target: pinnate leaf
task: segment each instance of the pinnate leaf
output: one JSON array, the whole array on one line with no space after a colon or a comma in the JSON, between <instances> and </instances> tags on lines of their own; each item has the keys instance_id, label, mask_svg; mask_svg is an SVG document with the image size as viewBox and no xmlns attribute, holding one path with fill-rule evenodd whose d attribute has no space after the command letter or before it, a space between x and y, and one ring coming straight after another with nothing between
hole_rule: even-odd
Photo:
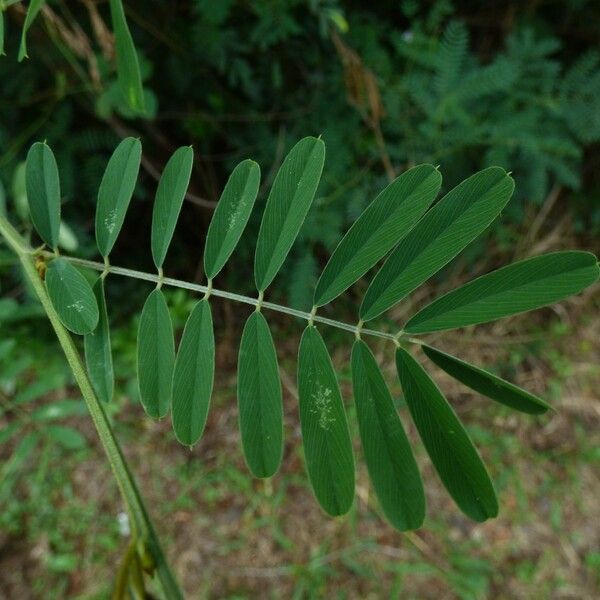
<instances>
[{"instance_id":1,"label":"pinnate leaf","mask_svg":"<svg viewBox=\"0 0 600 600\"><path fill-rule=\"evenodd\" d=\"M141 402L147 414L154 418L162 418L167 414L171 402L173 373L175 358L175 353L173 331L171 319L167 304L162 290L155 288L147 298L143 308L139 324L137 358L138 379Z\"/></svg>"},{"instance_id":2,"label":"pinnate leaf","mask_svg":"<svg viewBox=\"0 0 600 600\"><path fill-rule=\"evenodd\" d=\"M322 140L312 137L306 137L299 141L287 155L276 176L266 204L258 236L255 258L254 271L257 289L262 292L268 287L278 272L293 244L312 202L320 180L325 158L325 146Z\"/></svg>"},{"instance_id":3,"label":"pinnate leaf","mask_svg":"<svg viewBox=\"0 0 600 600\"><path fill-rule=\"evenodd\" d=\"M99 310L95 295L87 280L76 268L63 258L55 258L50 262L46 271L45 280L48 293L53 305L56 310L61 321L65 327L74 333L82 335L92 332L96 328L99 318Z\"/></svg>"},{"instance_id":4,"label":"pinnate leaf","mask_svg":"<svg viewBox=\"0 0 600 600\"><path fill-rule=\"evenodd\" d=\"M509 382L489 372L430 346L424 345L422 347L425 354L439 367L447 373L468 387L504 405L528 414L544 414L550 407L545 401Z\"/></svg>"},{"instance_id":5,"label":"pinnate leaf","mask_svg":"<svg viewBox=\"0 0 600 600\"><path fill-rule=\"evenodd\" d=\"M99 318L97 326L92 332L85 335L84 342L85 358L89 377L95 392L99 399L106 403L111 401L114 390L114 376L109 323L105 296L104 279L99 277L92 288L99 308Z\"/></svg>"},{"instance_id":6,"label":"pinnate leaf","mask_svg":"<svg viewBox=\"0 0 600 600\"><path fill-rule=\"evenodd\" d=\"M432 165L420 165L405 172L388 185L372 202L348 231L332 254L317 284L314 297L314 305L321 306L334 299L362 276L405 236L425 212L439 191L442 180L441 174Z\"/></svg>"},{"instance_id":7,"label":"pinnate leaf","mask_svg":"<svg viewBox=\"0 0 600 600\"><path fill-rule=\"evenodd\" d=\"M193 164L193 151L191 147L182 147L177 149L166 164L158 185L153 213L151 237L151 243L153 259L157 268L161 268L167 253L189 183Z\"/></svg>"},{"instance_id":8,"label":"pinnate leaf","mask_svg":"<svg viewBox=\"0 0 600 600\"><path fill-rule=\"evenodd\" d=\"M404 349L398 348L396 354L396 362L398 373L410 412L426 449L444 485L460 509L469 517L480 522L496 516L498 512L498 505L494 487L480 456L469 437L464 427L441 392L418 362Z\"/></svg>"},{"instance_id":9,"label":"pinnate leaf","mask_svg":"<svg viewBox=\"0 0 600 600\"><path fill-rule=\"evenodd\" d=\"M249 317L244 328L240 345L238 364L238 386L237 390L240 428L244 454L249 468L256 477L270 477L275 474L281 463L283 448L283 424L282 393L276 352L268 324L262 313L255 311Z\"/></svg>"},{"instance_id":10,"label":"pinnate leaf","mask_svg":"<svg viewBox=\"0 0 600 600\"><path fill-rule=\"evenodd\" d=\"M223 267L233 252L245 228L253 208L260 184L260 166L252 160L245 160L238 164L230 176L219 200L208 230L204 258L204 265L207 278L211 279L215 277Z\"/></svg>"},{"instance_id":11,"label":"pinnate leaf","mask_svg":"<svg viewBox=\"0 0 600 600\"><path fill-rule=\"evenodd\" d=\"M580 292L598 279L599 271L596 257L591 253L579 251L561 251L547 254L523 260L501 268L478 278L446 294L435 300L412 317L405 326L405 331L414 334L450 329L487 322L515 314L531 310L557 302Z\"/></svg>"},{"instance_id":12,"label":"pinnate leaf","mask_svg":"<svg viewBox=\"0 0 600 600\"><path fill-rule=\"evenodd\" d=\"M58 170L54 155L48 144L36 142L31 147L28 153L26 163L26 190L30 213L33 224L40 237L52 248L56 249L58 244L60 224L60 186Z\"/></svg>"},{"instance_id":13,"label":"pinnate leaf","mask_svg":"<svg viewBox=\"0 0 600 600\"><path fill-rule=\"evenodd\" d=\"M394 527L401 531L416 529L422 525L425 515L425 499L422 481L407 437L382 374L371 351L363 341L357 339L352 350L352 378L355 402L361 440L370 477L382 508L387 518Z\"/></svg>"},{"instance_id":14,"label":"pinnate leaf","mask_svg":"<svg viewBox=\"0 0 600 600\"><path fill-rule=\"evenodd\" d=\"M300 417L306 466L313 490L319 503L328 514L335 516L344 514L350 509L354 495L355 480L353 455L344 406L333 366L322 337L314 326L308 325L303 334L300 342L298 362L298 386Z\"/></svg>"},{"instance_id":15,"label":"pinnate leaf","mask_svg":"<svg viewBox=\"0 0 600 600\"><path fill-rule=\"evenodd\" d=\"M215 358L215 347L211 309L207 299L198 302L188 318L179 347L174 369L172 412L173 428L178 441L190 447L200 439L206 423L213 386Z\"/></svg>"},{"instance_id":16,"label":"pinnate leaf","mask_svg":"<svg viewBox=\"0 0 600 600\"><path fill-rule=\"evenodd\" d=\"M386 261L371 283L360 307L360 318L365 321L375 318L405 297L450 261L466 246L488 227L508 202L514 189L514 181L500 167L490 167L468 178L443 197L402 240Z\"/></svg>"},{"instance_id":17,"label":"pinnate leaf","mask_svg":"<svg viewBox=\"0 0 600 600\"><path fill-rule=\"evenodd\" d=\"M105 257L109 255L120 232L130 202L135 188L140 166L142 149L140 140L129 137L121 141L110 158L103 176L99 189L95 225L96 242L101 255Z\"/></svg>"}]
</instances>

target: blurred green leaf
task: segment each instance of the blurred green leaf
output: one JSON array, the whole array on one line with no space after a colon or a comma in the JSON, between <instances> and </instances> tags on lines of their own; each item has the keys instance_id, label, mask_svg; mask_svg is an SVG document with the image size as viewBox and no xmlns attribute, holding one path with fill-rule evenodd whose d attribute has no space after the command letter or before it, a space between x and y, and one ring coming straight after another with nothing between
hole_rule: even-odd
<instances>
[{"instance_id":1,"label":"blurred green leaf","mask_svg":"<svg viewBox=\"0 0 600 600\"><path fill-rule=\"evenodd\" d=\"M69 450L76 450L85 447L87 443L84 437L75 429L71 427L62 425L48 425L44 430L48 438Z\"/></svg>"},{"instance_id":2,"label":"blurred green leaf","mask_svg":"<svg viewBox=\"0 0 600 600\"><path fill-rule=\"evenodd\" d=\"M241 339L238 362L238 376L237 389L240 430L244 453L249 468L256 477L266 478L274 475L280 466L283 450L283 417L282 394L276 351L268 324L262 313L255 311L250 316L245 325Z\"/></svg>"},{"instance_id":3,"label":"blurred green leaf","mask_svg":"<svg viewBox=\"0 0 600 600\"><path fill-rule=\"evenodd\" d=\"M52 402L36 409L31 414L31 418L36 421L48 421L66 418L76 416L84 416L88 414L86 405L82 399L77 400L69 399L66 399Z\"/></svg>"},{"instance_id":4,"label":"blurred green leaf","mask_svg":"<svg viewBox=\"0 0 600 600\"><path fill-rule=\"evenodd\" d=\"M464 427L440 391L419 363L404 349L398 348L396 354L396 365L407 404L425 447L444 485L460 509L470 518L481 522L498 515L498 504L493 484L479 454L470 439Z\"/></svg>"},{"instance_id":5,"label":"blurred green leaf","mask_svg":"<svg viewBox=\"0 0 600 600\"><path fill-rule=\"evenodd\" d=\"M45 2L45 0L31 0L28 7L24 23L23 25L21 39L18 56L18 61L21 62L24 58L28 58L26 37L29 29L33 23L38 14Z\"/></svg>"}]
</instances>

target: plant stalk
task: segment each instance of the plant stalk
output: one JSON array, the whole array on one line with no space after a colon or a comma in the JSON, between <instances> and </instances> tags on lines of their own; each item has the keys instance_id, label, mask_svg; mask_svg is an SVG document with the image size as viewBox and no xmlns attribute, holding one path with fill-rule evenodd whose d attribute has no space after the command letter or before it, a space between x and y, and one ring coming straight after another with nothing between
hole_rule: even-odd
<instances>
[{"instance_id":1,"label":"plant stalk","mask_svg":"<svg viewBox=\"0 0 600 600\"><path fill-rule=\"evenodd\" d=\"M45 286L39 276L33 261L33 250L1 213L0 216L0 233L19 258L25 275L35 291L51 323L85 401L129 514L133 535L150 555L154 564L158 581L167 600L176 600L184 598L166 561L152 523L105 411L93 389L78 351L70 334L62 324L49 298Z\"/></svg>"}]
</instances>

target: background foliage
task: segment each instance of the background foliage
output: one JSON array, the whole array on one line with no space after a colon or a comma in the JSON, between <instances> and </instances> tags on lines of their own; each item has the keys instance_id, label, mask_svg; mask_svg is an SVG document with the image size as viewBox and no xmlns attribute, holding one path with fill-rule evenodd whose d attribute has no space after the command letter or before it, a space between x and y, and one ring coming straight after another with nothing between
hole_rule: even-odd
<instances>
[{"instance_id":1,"label":"background foliage","mask_svg":"<svg viewBox=\"0 0 600 600\"><path fill-rule=\"evenodd\" d=\"M514 172L517 194L499 228L487 238L490 267L499 256L518 254L531 229L546 227L590 250L600 230L598 143L600 132L599 6L594 1L526 3L377 2L301 0L126 2L127 16L140 57L147 113L135 114L120 95L107 2L49 2L29 31L29 61L16 63L24 12L19 2L4 11L7 57L0 58L0 204L27 227L23 161L31 142L46 139L53 146L61 172L63 210L74 230L62 230L61 245L93 256L93 212L96 191L110 152L124 134L142 137L144 147L143 175L113 259L115 263L151 270L148 231L156 178L175 147L192 143L196 150L191 189L165 269L174 276L202 280L201 248L213 207L233 166L248 156L260 162L266 187L293 141L307 134L322 134L328 148L325 173L315 205L273 291L299 308L310 304L314 279L342 233L393 174L421 161L442 165L445 191L484 165L498 164ZM90 542L83 527L94 520L88 504L73 502L84 485L69 474L95 470L93 436L80 434L83 419L70 395L68 373L46 350L53 337L35 319L41 315L27 297L4 249L0 246L0 326L1 398L24 409L2 409L0 436L11 459L2 466L0 543L21 553L36 550L44 557L42 573L50 569L54 596L83 593L75 573L97 569L94 560L120 544L114 517L98 528ZM378 565L356 559L362 547L389 548L398 541L376 527L358 533L352 523L342 532L325 531L309 557L303 554L306 545L292 535L305 508L299 461L291 464L279 489L255 490L243 472L219 459L231 440L215 438L217 429L236 431L227 408L230 381L221 387L222 407L207 425L209 437L193 459L179 459L164 479L147 478L156 486L176 486L178 494L163 514L177 511L187 520L225 511L233 519L262 517L241 535L250 545L259 531L269 536L271 547L260 549L268 567L289 560L289 572L275 575L299 597L325 593L337 578L376 582L383 567L386 576L366 591L384 594L397 589L414 589L419 598L442 589L464 599L506 590L493 574L498 564L463 521L434 521L438 541L426 539L425 548L401 547L402 559ZM538 592L540 571L550 582L547 589L574 586L581 598L597 589L599 560L581 522L595 521L584 497L578 510L561 504L568 481L582 482L591 498L595 493L588 469L599 459L585 433L595 421L586 407L579 412L571 406L555 437L542 430L540 448L527 446L528 431L499 412L503 435L489 444L502 447L518 464L521 452L539 451L540 471L548 466L546 447L558 462L541 480L542 491L515 488L518 477L508 470L499 485L516 506L491 532L506 564L518 563L511 596ZM569 347L581 366L573 366L561 342L561 322L553 327L548 348L543 346L542 323L534 323L526 349L495 353L492 360L507 374L524 365L533 382L548 378L549 394L556 400L573 370L582 377L569 397L594 395L593 344L593 323L578 347ZM138 311L147 289L126 280L111 282L113 320L119 327L114 341L120 401L112 408L124 418L121 434L136 447L139 431L134 374L136 325L128 313ZM246 234L223 274L222 287L252 294L252 255L261 211L255 211ZM241 323L224 303L218 306L219 363L235 367L231 330ZM511 550L497 541L525 523L520 509L543 513L545 529ZM234 590L260 589L265 573L228 576L212 563L218 598ZM213 541L227 557L235 556L240 542L224 518ZM168 298L176 329L180 331L191 304L186 296L173 291ZM572 570L561 575L549 538L565 543ZM286 506L298 503L298 514L274 519L285 497ZM444 565L426 553L430 546L443 546ZM279 333L296 349L298 336L280 325ZM155 448L158 435L143 429L143 444ZM66 461L70 469L51 471L56 461ZM50 593L39 581L33 597ZM408 577L404 569L415 568L425 575ZM132 298L133 310L117 300L124 296ZM15 541L29 535L31 548ZM81 560L79 545L92 550ZM326 526L311 513L314 527ZM574 535L558 537L564 526ZM264 186L256 203L267 200ZM194 476L206 486L196 490Z\"/></svg>"}]
</instances>

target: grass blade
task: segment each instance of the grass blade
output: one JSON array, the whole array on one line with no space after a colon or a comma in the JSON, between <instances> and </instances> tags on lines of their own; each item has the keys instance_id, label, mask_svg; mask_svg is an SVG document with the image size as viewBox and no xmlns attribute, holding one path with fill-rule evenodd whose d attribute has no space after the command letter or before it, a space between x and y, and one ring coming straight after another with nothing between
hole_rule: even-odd
<instances>
[{"instance_id":1,"label":"grass blade","mask_svg":"<svg viewBox=\"0 0 600 600\"><path fill-rule=\"evenodd\" d=\"M325 146L322 140L312 137L306 137L299 141L287 155L277 174L267 201L259 232L256 250L254 269L256 286L259 291L264 291L270 284L278 272L294 242L312 202L321 176L325 158Z\"/></svg>"},{"instance_id":2,"label":"grass blade","mask_svg":"<svg viewBox=\"0 0 600 600\"><path fill-rule=\"evenodd\" d=\"M483 369L427 345L423 345L422 349L429 359L451 376L473 390L513 409L529 414L543 414L551 407L543 400L507 381Z\"/></svg>"},{"instance_id":3,"label":"grass blade","mask_svg":"<svg viewBox=\"0 0 600 600\"><path fill-rule=\"evenodd\" d=\"M31 147L28 153L26 163L26 190L30 213L33 225L40 236L51 248L56 249L58 244L61 208L60 203L60 184L57 164L53 152L47 144L36 142Z\"/></svg>"},{"instance_id":4,"label":"grass blade","mask_svg":"<svg viewBox=\"0 0 600 600\"><path fill-rule=\"evenodd\" d=\"M123 224L127 210L133 194L139 172L142 150L140 140L129 137L121 141L110 158L103 176L99 189L95 225L96 242L101 255L105 257L109 255L119 234Z\"/></svg>"},{"instance_id":5,"label":"grass blade","mask_svg":"<svg viewBox=\"0 0 600 600\"><path fill-rule=\"evenodd\" d=\"M321 306L330 302L355 282L371 268L404 237L423 215L439 191L442 180L441 174L432 165L420 165L405 172L386 187L366 209L348 231L332 254L317 284L314 297L314 305Z\"/></svg>"},{"instance_id":6,"label":"grass blade","mask_svg":"<svg viewBox=\"0 0 600 600\"><path fill-rule=\"evenodd\" d=\"M300 416L306 467L316 498L324 510L332 516L344 515L351 507L354 495L355 480L353 455L344 406L333 366L322 337L314 326L308 325L305 330L300 342L298 363L298 384Z\"/></svg>"},{"instance_id":7,"label":"grass blade","mask_svg":"<svg viewBox=\"0 0 600 600\"><path fill-rule=\"evenodd\" d=\"M0 56L6 56L5 47L4 40L5 42L5 32L4 11L0 8Z\"/></svg>"},{"instance_id":8,"label":"grass blade","mask_svg":"<svg viewBox=\"0 0 600 600\"><path fill-rule=\"evenodd\" d=\"M450 261L466 246L488 227L508 202L514 189L514 182L500 167L490 167L468 178L443 197L404 238L392 253L373 280L367 291L360 308L360 318L365 321L373 319L400 301Z\"/></svg>"},{"instance_id":9,"label":"grass blade","mask_svg":"<svg viewBox=\"0 0 600 600\"><path fill-rule=\"evenodd\" d=\"M27 33L45 2L45 0L31 0L28 7L22 31L21 40L18 55L18 62L21 62L24 58L28 58L27 44L26 39Z\"/></svg>"},{"instance_id":10,"label":"grass blade","mask_svg":"<svg viewBox=\"0 0 600 600\"><path fill-rule=\"evenodd\" d=\"M45 280L48 294L64 326L74 333L82 335L90 333L96 328L99 318L99 308L93 290L86 279L76 268L63 258L56 258L50 262L46 271Z\"/></svg>"},{"instance_id":11,"label":"grass blade","mask_svg":"<svg viewBox=\"0 0 600 600\"><path fill-rule=\"evenodd\" d=\"M459 419L440 391L419 363L404 349L398 348L396 354L396 362L398 373L410 412L427 451L444 485L460 509L468 516L476 521L482 522L498 515L498 504L493 484L482 460Z\"/></svg>"},{"instance_id":12,"label":"grass blade","mask_svg":"<svg viewBox=\"0 0 600 600\"><path fill-rule=\"evenodd\" d=\"M283 448L283 418L282 393L276 351L268 324L262 313L255 311L249 317L244 328L240 345L238 364L238 384L237 391L240 429L244 455L251 472L257 477L266 478L275 474L281 464Z\"/></svg>"},{"instance_id":13,"label":"grass blade","mask_svg":"<svg viewBox=\"0 0 600 600\"><path fill-rule=\"evenodd\" d=\"M204 256L205 273L208 279L214 278L221 270L233 252L245 228L253 208L260 184L260 166L252 160L243 160L232 172L222 193L208 230Z\"/></svg>"},{"instance_id":14,"label":"grass blade","mask_svg":"<svg viewBox=\"0 0 600 600\"><path fill-rule=\"evenodd\" d=\"M173 373L175 358L174 338L171 318L163 292L159 289L154 289L147 298L142 311L139 327L138 337L137 358L138 381L141 401L146 413L153 418L162 418L167 414L171 402Z\"/></svg>"},{"instance_id":15,"label":"grass blade","mask_svg":"<svg viewBox=\"0 0 600 600\"><path fill-rule=\"evenodd\" d=\"M86 365L90 380L99 399L106 403L110 402L113 396L114 388L114 376L109 323L105 295L104 279L99 277L92 288L99 308L99 319L98 324L94 331L85 335L84 346Z\"/></svg>"},{"instance_id":16,"label":"grass blade","mask_svg":"<svg viewBox=\"0 0 600 600\"><path fill-rule=\"evenodd\" d=\"M422 481L407 437L382 374L370 349L363 341L357 339L352 348L352 376L354 395L361 440L370 477L381 506L386 517L393 526L401 531L417 529L422 525L425 515L425 499Z\"/></svg>"},{"instance_id":17,"label":"grass blade","mask_svg":"<svg viewBox=\"0 0 600 600\"><path fill-rule=\"evenodd\" d=\"M193 162L193 151L191 147L182 147L177 149L166 164L158 185L153 213L151 237L152 254L155 265L159 270L162 266L170 244L185 195L189 184Z\"/></svg>"},{"instance_id":18,"label":"grass blade","mask_svg":"<svg viewBox=\"0 0 600 600\"><path fill-rule=\"evenodd\" d=\"M173 384L172 418L175 435L179 442L191 447L200 439L206 423L213 386L215 361L215 347L211 309L208 300L201 300L196 305L187 320L175 362Z\"/></svg>"},{"instance_id":19,"label":"grass blade","mask_svg":"<svg viewBox=\"0 0 600 600\"><path fill-rule=\"evenodd\" d=\"M122 0L110 0L110 9L113 31L115 38L115 45L118 81L126 101L133 110L139 113L145 113L145 104L144 93L137 54L126 19Z\"/></svg>"},{"instance_id":20,"label":"grass blade","mask_svg":"<svg viewBox=\"0 0 600 600\"><path fill-rule=\"evenodd\" d=\"M519 261L482 276L440 297L413 316L404 327L406 332L416 334L456 328L490 321L535 309L557 302L582 291L598 279L599 271L596 257L591 253L579 251L561 251L547 254Z\"/></svg>"}]
</instances>

